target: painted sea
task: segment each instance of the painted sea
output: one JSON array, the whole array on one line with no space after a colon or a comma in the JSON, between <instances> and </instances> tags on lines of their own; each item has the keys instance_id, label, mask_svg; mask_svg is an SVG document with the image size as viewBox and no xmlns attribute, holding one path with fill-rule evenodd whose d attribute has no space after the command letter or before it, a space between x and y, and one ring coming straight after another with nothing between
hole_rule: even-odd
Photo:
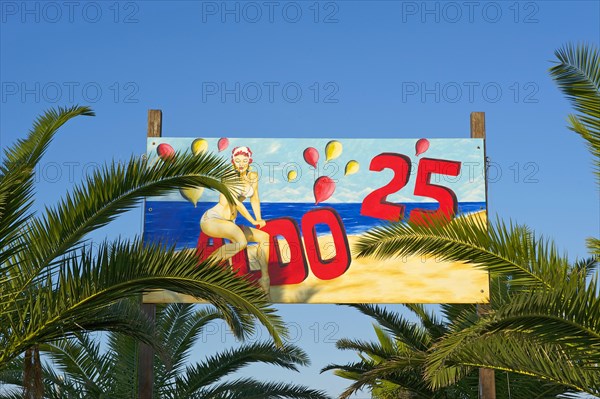
<instances>
[{"instance_id":1,"label":"painted sea","mask_svg":"<svg viewBox=\"0 0 600 399\"><path fill-rule=\"evenodd\" d=\"M190 202L176 201L146 201L145 206L144 235L144 242L155 242L159 241L171 245L175 245L176 249L195 248L200 232L200 218L207 209L215 205L215 202L199 202L195 208ZM341 217L347 234L354 235L362 233L383 223L380 219L360 215L360 209L363 203L329 203L323 206L334 208ZM300 225L302 216L309 210L322 207L321 205L317 206L312 203L275 203L261 202L262 219L267 220L282 217L291 217ZM463 202L458 204L458 214L463 215L485 210L485 202ZM439 203L406 203L405 216L410 215L410 211L416 208L426 210L437 210ZM317 234L328 234L329 230L326 225L316 225ZM236 224L252 225L244 217L238 214ZM250 204L246 204L247 208L251 209Z\"/></svg>"}]
</instances>

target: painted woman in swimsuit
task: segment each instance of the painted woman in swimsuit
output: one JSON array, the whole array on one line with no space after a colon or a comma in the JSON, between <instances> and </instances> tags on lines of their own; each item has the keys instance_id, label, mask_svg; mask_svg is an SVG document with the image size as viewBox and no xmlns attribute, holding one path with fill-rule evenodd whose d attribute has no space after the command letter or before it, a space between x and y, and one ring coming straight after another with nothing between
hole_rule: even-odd
<instances>
[{"instance_id":1,"label":"painted woman in swimsuit","mask_svg":"<svg viewBox=\"0 0 600 399\"><path fill-rule=\"evenodd\" d=\"M223 194L220 195L218 203L203 214L200 223L201 230L209 237L229 239L230 243L223 245L210 256L222 260L227 260L246 248L248 242L258 242L257 256L262 276L258 282L269 298L270 280L268 272L269 248L269 235L265 232L258 229L265 226L266 222L262 219L258 189L258 173L249 171L249 167L252 162L252 151L247 147L235 147L232 152L232 163L239 176L241 187L238 191L233 193L236 205L232 208ZM234 224L238 211L241 215L258 228ZM243 203L246 198L250 198L250 202L255 218L250 214Z\"/></svg>"}]
</instances>

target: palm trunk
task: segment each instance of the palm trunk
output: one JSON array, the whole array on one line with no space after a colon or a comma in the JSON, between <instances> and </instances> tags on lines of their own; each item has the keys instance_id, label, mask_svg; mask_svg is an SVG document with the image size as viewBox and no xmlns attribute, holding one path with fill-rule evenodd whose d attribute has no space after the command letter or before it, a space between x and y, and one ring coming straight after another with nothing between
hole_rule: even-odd
<instances>
[{"instance_id":1,"label":"palm trunk","mask_svg":"<svg viewBox=\"0 0 600 399\"><path fill-rule=\"evenodd\" d=\"M25 357L23 384L23 395L24 399L43 399L44 390L42 378L42 370L39 352L39 347L36 345L26 350Z\"/></svg>"}]
</instances>

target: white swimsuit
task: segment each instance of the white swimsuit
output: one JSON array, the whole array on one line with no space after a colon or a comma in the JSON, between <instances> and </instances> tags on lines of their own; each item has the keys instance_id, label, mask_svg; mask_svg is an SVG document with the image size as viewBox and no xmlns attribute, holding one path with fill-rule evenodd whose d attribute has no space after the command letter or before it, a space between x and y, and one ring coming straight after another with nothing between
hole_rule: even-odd
<instances>
[{"instance_id":1,"label":"white swimsuit","mask_svg":"<svg viewBox=\"0 0 600 399\"><path fill-rule=\"evenodd\" d=\"M225 206L218 203L216 205L210 208L203 214L201 218L201 222L203 222L211 219L215 219L233 221L234 219L225 218L222 215ZM232 193L237 194L237 197L240 202L244 201L245 199L254 195L254 190L252 186L253 185L249 185L247 189L243 194L241 191L241 189L236 190Z\"/></svg>"},{"instance_id":2,"label":"white swimsuit","mask_svg":"<svg viewBox=\"0 0 600 399\"><path fill-rule=\"evenodd\" d=\"M254 190L252 186L253 185L249 185L245 193L241 193L241 189L240 188L239 192L235 192L238 194L238 200L242 201L245 199L254 195Z\"/></svg>"}]
</instances>

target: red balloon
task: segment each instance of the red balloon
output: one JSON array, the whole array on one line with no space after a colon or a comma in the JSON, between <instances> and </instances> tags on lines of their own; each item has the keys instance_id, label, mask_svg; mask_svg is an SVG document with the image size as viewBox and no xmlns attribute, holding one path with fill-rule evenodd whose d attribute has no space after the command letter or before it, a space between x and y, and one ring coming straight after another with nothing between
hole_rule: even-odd
<instances>
[{"instance_id":1,"label":"red balloon","mask_svg":"<svg viewBox=\"0 0 600 399\"><path fill-rule=\"evenodd\" d=\"M304 150L303 155L304 159L307 163L315 168L316 168L317 163L319 158L319 154L317 150L313 147L309 147Z\"/></svg>"},{"instance_id":2,"label":"red balloon","mask_svg":"<svg viewBox=\"0 0 600 399\"><path fill-rule=\"evenodd\" d=\"M428 150L430 145L429 141L426 139L419 139L416 144L415 149L416 147L416 154L414 155L418 156Z\"/></svg>"},{"instance_id":3,"label":"red balloon","mask_svg":"<svg viewBox=\"0 0 600 399\"><path fill-rule=\"evenodd\" d=\"M218 141L218 148L219 152L224 150L228 147L229 143L229 140L226 138L220 138Z\"/></svg>"},{"instance_id":4,"label":"red balloon","mask_svg":"<svg viewBox=\"0 0 600 399\"><path fill-rule=\"evenodd\" d=\"M157 149L157 153L160 158L165 161L170 159L175 156L175 151L171 145L164 143L158 145Z\"/></svg>"},{"instance_id":5,"label":"red balloon","mask_svg":"<svg viewBox=\"0 0 600 399\"><path fill-rule=\"evenodd\" d=\"M318 205L319 203L324 201L331 197L335 190L335 183L330 177L326 176L321 176L315 181L313 189L315 200L315 205Z\"/></svg>"}]
</instances>

